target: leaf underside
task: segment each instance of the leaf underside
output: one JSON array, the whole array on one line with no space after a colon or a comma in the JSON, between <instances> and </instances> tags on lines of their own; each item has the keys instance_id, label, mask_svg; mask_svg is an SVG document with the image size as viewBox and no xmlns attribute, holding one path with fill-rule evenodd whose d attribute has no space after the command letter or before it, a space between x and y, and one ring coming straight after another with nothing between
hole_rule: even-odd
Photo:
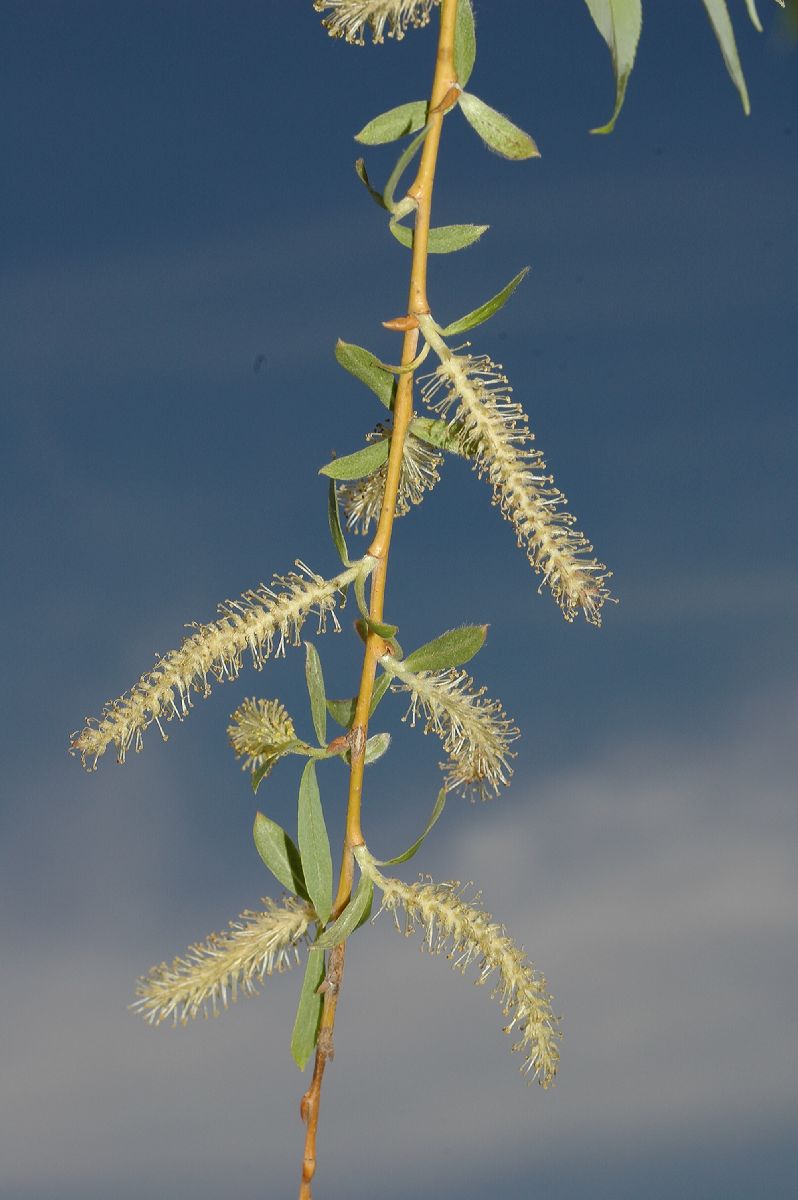
<instances>
[{"instance_id":1,"label":"leaf underside","mask_svg":"<svg viewBox=\"0 0 798 1200\"><path fill-rule=\"evenodd\" d=\"M623 104L628 83L634 63L642 26L642 0L585 0L594 22L610 51L616 86L615 106L609 121L604 125L591 129L591 133L602 134L611 132L614 128Z\"/></svg>"}]
</instances>

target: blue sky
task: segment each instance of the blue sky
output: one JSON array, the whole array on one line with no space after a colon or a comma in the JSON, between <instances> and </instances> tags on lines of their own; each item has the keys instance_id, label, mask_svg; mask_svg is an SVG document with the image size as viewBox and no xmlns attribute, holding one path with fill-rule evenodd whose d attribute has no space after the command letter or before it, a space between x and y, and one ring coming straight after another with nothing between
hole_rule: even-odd
<instances>
[{"instance_id":1,"label":"blue sky","mask_svg":"<svg viewBox=\"0 0 798 1200\"><path fill-rule=\"evenodd\" d=\"M795 876L796 560L790 514L795 512L796 59L774 4L761 0L762 36L732 3L754 111L744 119L698 0L650 4L625 110L611 139L587 135L612 107L608 54L578 0L480 0L480 55L470 88L534 133L543 158L513 165L484 152L457 113L446 124L434 218L492 225L480 245L432 264L431 302L443 321L472 308L528 263L533 270L509 306L471 340L503 365L574 511L612 571L618 597L601 631L563 623L468 467L447 461L441 485L397 527L387 610L407 648L463 621L490 621L490 638L473 669L523 729L512 787L497 801L475 808L453 797L417 865L440 879L476 880L488 905L545 971L564 1021L563 1072L552 1094L523 1089L494 1003L437 961L426 961L382 919L353 942L322 1114L318 1195L331 1199L379 1190L387 1200L425 1189L443 1197L528 1196L532 1181L554 1199L789 1196L795 1175ZM9 677L2 814L4 1071L0 1194L15 1199L292 1195L302 1146L297 1104L303 1085L287 1050L300 973L271 980L263 996L190 1030L150 1029L126 1011L137 975L256 903L271 887L250 842L254 800L225 743L227 717L245 695L279 696L306 723L300 655L219 688L164 745L150 732L142 755L87 777L64 752L68 735L224 600L302 558L322 573L334 571L318 465L357 446L383 412L334 365L337 336L396 359L398 341L378 323L404 307L408 260L355 180L352 133L379 110L425 94L434 47L429 29L383 47L351 48L326 39L310 3L5 0L0 68L2 156L0 318L3 330L3 604ZM364 831L383 858L415 838L438 789L438 747L400 724L399 703L383 707L396 749L369 772ZM348 618L341 635L319 641L331 693L354 689L357 648ZM296 770L282 763L257 801L284 825L295 821ZM335 837L341 827L343 778L331 763L322 780ZM376 179L391 166L390 152L369 153Z\"/></svg>"}]
</instances>

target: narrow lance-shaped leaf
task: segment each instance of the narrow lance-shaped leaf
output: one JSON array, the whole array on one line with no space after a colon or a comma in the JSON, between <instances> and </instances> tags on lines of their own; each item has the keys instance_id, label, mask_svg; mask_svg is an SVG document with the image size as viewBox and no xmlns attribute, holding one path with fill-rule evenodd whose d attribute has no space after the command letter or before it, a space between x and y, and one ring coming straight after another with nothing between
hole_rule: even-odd
<instances>
[{"instance_id":1,"label":"narrow lance-shaped leaf","mask_svg":"<svg viewBox=\"0 0 798 1200\"><path fill-rule=\"evenodd\" d=\"M421 129L426 123L427 101L415 101L398 106L379 115L366 124L355 136L355 140L367 145L377 145L389 143Z\"/></svg>"},{"instance_id":2,"label":"narrow lance-shaped leaf","mask_svg":"<svg viewBox=\"0 0 798 1200\"><path fill-rule=\"evenodd\" d=\"M370 708L370 716L372 716L389 687L390 681L389 677L380 676L374 683Z\"/></svg>"},{"instance_id":3,"label":"narrow lance-shaped leaf","mask_svg":"<svg viewBox=\"0 0 798 1200\"><path fill-rule=\"evenodd\" d=\"M377 397L386 408L391 409L395 387L394 375L382 366L374 355L362 347L339 340L336 345L335 354L337 363L367 386Z\"/></svg>"},{"instance_id":4,"label":"narrow lance-shaped leaf","mask_svg":"<svg viewBox=\"0 0 798 1200\"><path fill-rule=\"evenodd\" d=\"M460 95L459 103L465 117L488 147L505 158L519 160L541 156L538 148L533 139L501 113L494 109L472 94L464 92Z\"/></svg>"},{"instance_id":5,"label":"narrow lance-shaped leaf","mask_svg":"<svg viewBox=\"0 0 798 1200\"><path fill-rule=\"evenodd\" d=\"M300 1070L304 1070L315 1048L324 998L317 992L324 979L325 969L324 952L312 947L309 954L291 1039L291 1053Z\"/></svg>"},{"instance_id":6,"label":"narrow lance-shaped leaf","mask_svg":"<svg viewBox=\"0 0 798 1200\"><path fill-rule=\"evenodd\" d=\"M356 173L371 197L380 208L387 211L387 206L381 193L372 185L367 172L364 159L361 157L356 160L354 165Z\"/></svg>"},{"instance_id":7,"label":"narrow lance-shaped leaf","mask_svg":"<svg viewBox=\"0 0 798 1200\"><path fill-rule=\"evenodd\" d=\"M486 321L503 307L529 272L530 267L525 267L502 289L482 305L458 320L446 326L442 331L443 336L450 336L462 333L473 328Z\"/></svg>"},{"instance_id":8,"label":"narrow lance-shaped leaf","mask_svg":"<svg viewBox=\"0 0 798 1200\"><path fill-rule=\"evenodd\" d=\"M298 815L298 838L303 872L309 897L322 923L326 923L331 912L333 871L329 840L322 808L316 774L315 762L309 761L305 767L300 781Z\"/></svg>"},{"instance_id":9,"label":"narrow lance-shaped leaf","mask_svg":"<svg viewBox=\"0 0 798 1200\"><path fill-rule=\"evenodd\" d=\"M421 646L410 654L404 664L407 670L417 673L421 671L437 671L457 667L469 661L483 646L487 635L488 625L473 625L460 627L446 632L435 639Z\"/></svg>"},{"instance_id":10,"label":"narrow lance-shaped leaf","mask_svg":"<svg viewBox=\"0 0 798 1200\"><path fill-rule=\"evenodd\" d=\"M347 729L351 728L355 713L357 697L347 699L333 700L327 700L327 707L330 714L337 723ZM390 676L382 675L375 682L373 690L369 716L373 715L374 712L390 686Z\"/></svg>"},{"instance_id":11,"label":"narrow lance-shaped leaf","mask_svg":"<svg viewBox=\"0 0 798 1200\"><path fill-rule=\"evenodd\" d=\"M413 858L440 817L445 806L447 793L446 788L442 787L439 792L431 816L423 833L404 853L396 857L378 863L378 865L397 865L408 861Z\"/></svg>"},{"instance_id":12,"label":"narrow lance-shaped leaf","mask_svg":"<svg viewBox=\"0 0 798 1200\"><path fill-rule=\"evenodd\" d=\"M330 480L328 492L328 521L332 539L339 556L344 566L349 565L348 549L346 543L341 524L336 486L334 480Z\"/></svg>"},{"instance_id":13,"label":"narrow lance-shaped leaf","mask_svg":"<svg viewBox=\"0 0 798 1200\"><path fill-rule=\"evenodd\" d=\"M327 705L328 711L335 721L344 728L350 728L354 715L356 703L356 698L351 698L347 699L327 699Z\"/></svg>"},{"instance_id":14,"label":"narrow lance-shaped leaf","mask_svg":"<svg viewBox=\"0 0 798 1200\"><path fill-rule=\"evenodd\" d=\"M257 812L253 828L253 836L256 848L264 864L282 886L306 900L309 899L304 880L299 850L290 837L280 826L262 813Z\"/></svg>"},{"instance_id":15,"label":"narrow lance-shaped leaf","mask_svg":"<svg viewBox=\"0 0 798 1200\"><path fill-rule=\"evenodd\" d=\"M487 230L490 226L482 225L465 224L438 227L430 229L428 247L430 253L451 253L465 248L477 241ZM413 248L413 230L395 222L390 222L389 227L391 232L398 241L407 248Z\"/></svg>"},{"instance_id":16,"label":"narrow lance-shaped leaf","mask_svg":"<svg viewBox=\"0 0 798 1200\"><path fill-rule=\"evenodd\" d=\"M369 475L379 468L387 460L390 446L390 439L382 438L351 454L334 459L319 469L319 473L335 480L356 480Z\"/></svg>"},{"instance_id":17,"label":"narrow lance-shaped leaf","mask_svg":"<svg viewBox=\"0 0 798 1200\"><path fill-rule=\"evenodd\" d=\"M597 134L609 133L613 130L624 101L625 93L634 63L642 26L642 0L585 0L595 24L610 49L616 84L616 96L614 109L610 119L605 125L590 130Z\"/></svg>"},{"instance_id":18,"label":"narrow lance-shaped leaf","mask_svg":"<svg viewBox=\"0 0 798 1200\"><path fill-rule=\"evenodd\" d=\"M758 32L763 32L763 27L760 20L756 6L756 0L746 0L747 7L749 16L754 26ZM786 6L786 0L774 0L783 10Z\"/></svg>"},{"instance_id":19,"label":"narrow lance-shaped leaf","mask_svg":"<svg viewBox=\"0 0 798 1200\"><path fill-rule=\"evenodd\" d=\"M735 39L734 33L726 2L726 0L703 0L704 5L721 49L723 59L730 77L739 94L745 115L750 115L750 102Z\"/></svg>"},{"instance_id":20,"label":"narrow lance-shaped leaf","mask_svg":"<svg viewBox=\"0 0 798 1200\"><path fill-rule=\"evenodd\" d=\"M459 0L455 30L454 51L454 64L460 86L465 87L471 75L475 61L476 53L476 40L474 16L471 0Z\"/></svg>"},{"instance_id":21,"label":"narrow lance-shaped leaf","mask_svg":"<svg viewBox=\"0 0 798 1200\"><path fill-rule=\"evenodd\" d=\"M306 661L305 665L306 681L314 727L320 746L326 746L327 741L326 730L326 720L327 716L325 691L322 668L318 652L312 643L306 641Z\"/></svg>"},{"instance_id":22,"label":"narrow lance-shaped leaf","mask_svg":"<svg viewBox=\"0 0 798 1200\"><path fill-rule=\"evenodd\" d=\"M393 211L395 207L394 196L396 188L402 175L420 149L428 133L428 128L426 125L407 147L399 157L387 181L383 194L384 203L389 210Z\"/></svg>"},{"instance_id":23,"label":"narrow lance-shaped leaf","mask_svg":"<svg viewBox=\"0 0 798 1200\"><path fill-rule=\"evenodd\" d=\"M343 942L367 919L371 909L373 897L373 882L367 875L361 875L358 885L347 906L333 924L321 934L315 945L321 949L330 949L336 945Z\"/></svg>"},{"instance_id":24,"label":"narrow lance-shaped leaf","mask_svg":"<svg viewBox=\"0 0 798 1200\"><path fill-rule=\"evenodd\" d=\"M356 581L354 589L356 600L359 610L363 617L368 617L368 605L366 596L365 585Z\"/></svg>"},{"instance_id":25,"label":"narrow lance-shaped leaf","mask_svg":"<svg viewBox=\"0 0 798 1200\"><path fill-rule=\"evenodd\" d=\"M763 29L757 10L755 0L746 0L746 4L749 17L756 30L761 33Z\"/></svg>"}]
</instances>

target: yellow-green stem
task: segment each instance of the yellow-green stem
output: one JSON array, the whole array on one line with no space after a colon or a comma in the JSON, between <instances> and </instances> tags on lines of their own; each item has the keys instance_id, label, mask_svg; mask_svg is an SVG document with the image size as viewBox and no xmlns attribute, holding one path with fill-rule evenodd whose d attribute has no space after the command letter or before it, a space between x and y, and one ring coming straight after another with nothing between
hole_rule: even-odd
<instances>
[{"instance_id":1,"label":"yellow-green stem","mask_svg":"<svg viewBox=\"0 0 798 1200\"><path fill-rule=\"evenodd\" d=\"M414 325L404 333L401 364L405 368L416 358L419 338L417 319L430 312L427 295L427 267L432 195L444 114L455 94L454 42L458 0L442 0L437 55L429 108L428 129L417 174L407 193L416 203L416 207L408 306L408 316ZM364 844L361 821L365 745L377 663L384 651L384 640L371 631L366 640L360 683L350 738L350 773L346 826L339 883L332 915L337 917L351 897L354 874L354 847ZM383 621L388 562L401 471L404 444L413 409L413 371L403 371L399 376L393 410L393 424L384 493L377 530L367 553L378 560L371 577L369 611L373 622ZM326 1064L332 1056L332 1039L338 995L344 967L344 944L331 951L313 1076L310 1087L303 1098L301 1112L307 1128L299 1200L311 1200L312 1179L316 1168L316 1144L321 1087Z\"/></svg>"},{"instance_id":2,"label":"yellow-green stem","mask_svg":"<svg viewBox=\"0 0 798 1200\"><path fill-rule=\"evenodd\" d=\"M414 232L408 303L408 317L416 320L430 312L427 294L427 266L432 194L445 108L457 81L454 65L454 37L458 0L443 0L436 62L428 118L429 131L423 145L418 172L407 193L417 204ZM368 552L378 562L371 576L370 597L370 617L377 623L383 620L388 561L406 434L412 417L414 376L412 371L403 371L399 376L394 403L392 432L385 487L378 526ZM364 843L360 821L365 741L377 662L384 650L383 640L372 632L367 640L353 727L353 743L344 858L336 903L337 912L344 906L350 893L353 874L352 848ZM415 327L407 330L403 340L401 367L412 363L418 351L419 330Z\"/></svg>"}]
</instances>

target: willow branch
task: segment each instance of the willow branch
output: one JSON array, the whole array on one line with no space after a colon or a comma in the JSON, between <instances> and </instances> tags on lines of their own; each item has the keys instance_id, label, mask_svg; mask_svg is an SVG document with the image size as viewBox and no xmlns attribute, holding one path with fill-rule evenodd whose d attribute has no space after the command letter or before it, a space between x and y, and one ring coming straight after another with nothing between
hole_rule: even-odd
<instances>
[{"instance_id":1,"label":"willow branch","mask_svg":"<svg viewBox=\"0 0 798 1200\"><path fill-rule=\"evenodd\" d=\"M408 369L416 357L419 339L418 318L430 312L427 296L427 265L433 188L444 115L457 81L454 65L454 42L458 0L442 0L436 62L428 116L429 131L424 142L418 172L407 193L416 206L406 328L404 334L399 378L394 402L393 425L380 518L368 555L377 561L371 577L369 611L373 622L383 621L388 562L401 471L404 443L413 412L413 370ZM351 896L354 874L354 849L364 844L361 823L364 759L369 716L377 664L387 648L383 639L371 631L366 640L361 677L350 739L351 759L346 826L338 890L331 916L339 915ZM326 1064L333 1055L332 1039L337 1001L344 968L345 943L331 953L325 984L324 1001L312 1082L302 1101L301 1114L307 1125L299 1200L311 1200L312 1181L316 1166L316 1145L321 1087Z\"/></svg>"}]
</instances>

